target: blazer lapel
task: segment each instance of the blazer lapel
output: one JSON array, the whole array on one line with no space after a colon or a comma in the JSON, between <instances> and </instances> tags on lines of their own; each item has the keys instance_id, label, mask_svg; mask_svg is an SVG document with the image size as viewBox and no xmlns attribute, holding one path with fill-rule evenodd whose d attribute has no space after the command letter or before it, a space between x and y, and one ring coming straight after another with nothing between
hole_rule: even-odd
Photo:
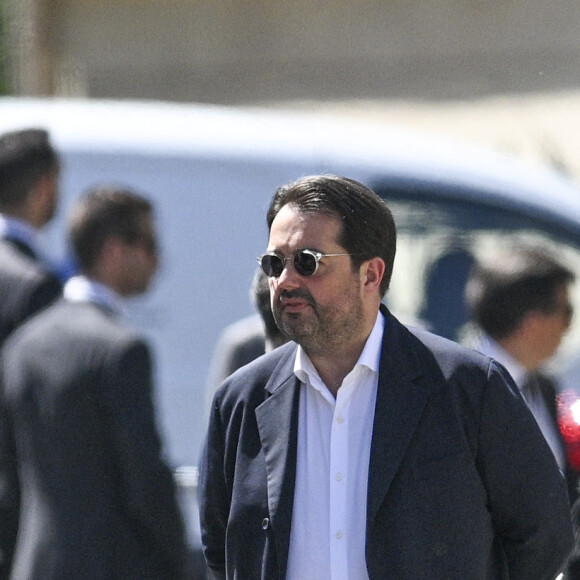
<instances>
[{"instance_id":1,"label":"blazer lapel","mask_svg":"<svg viewBox=\"0 0 580 580\"><path fill-rule=\"evenodd\" d=\"M7 242L13 246L18 252L38 262L38 257L33 249L27 244L21 240L16 238L8 237L3 239Z\"/></svg>"},{"instance_id":2,"label":"blazer lapel","mask_svg":"<svg viewBox=\"0 0 580 580\"><path fill-rule=\"evenodd\" d=\"M373 431L369 472L367 515L367 531L385 497L402 460L428 399L428 393L417 379L421 375L420 367L411 342L411 335L385 308L386 321L382 349Z\"/></svg>"},{"instance_id":3,"label":"blazer lapel","mask_svg":"<svg viewBox=\"0 0 580 580\"><path fill-rule=\"evenodd\" d=\"M288 552L293 505L296 465L298 418L300 383L293 373L293 369L295 348L289 351L289 355L283 360L273 374L266 387L271 394L255 411L260 438L264 455L267 480L268 504L272 530L274 534L281 577L284 577L287 563Z\"/></svg>"}]
</instances>

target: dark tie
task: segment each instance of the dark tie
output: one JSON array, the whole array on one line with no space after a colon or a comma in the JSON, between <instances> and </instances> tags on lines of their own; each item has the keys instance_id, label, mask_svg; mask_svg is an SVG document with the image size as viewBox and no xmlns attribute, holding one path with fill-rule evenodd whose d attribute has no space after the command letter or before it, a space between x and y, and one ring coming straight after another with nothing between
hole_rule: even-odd
<instances>
[{"instance_id":1,"label":"dark tie","mask_svg":"<svg viewBox=\"0 0 580 580\"><path fill-rule=\"evenodd\" d=\"M530 408L533 408L535 403L539 401L541 396L539 384L536 374L532 372L533 373L527 373L524 379L521 389L522 394L527 403Z\"/></svg>"}]
</instances>

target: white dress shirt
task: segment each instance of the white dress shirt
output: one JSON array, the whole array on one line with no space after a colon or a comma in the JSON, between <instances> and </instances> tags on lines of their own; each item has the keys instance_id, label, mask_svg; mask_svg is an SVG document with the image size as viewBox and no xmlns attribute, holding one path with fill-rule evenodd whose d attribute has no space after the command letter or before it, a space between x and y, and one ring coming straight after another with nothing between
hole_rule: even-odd
<instances>
[{"instance_id":1,"label":"white dress shirt","mask_svg":"<svg viewBox=\"0 0 580 580\"><path fill-rule=\"evenodd\" d=\"M95 280L94 280L81 275L70 278L66 283L63 292L64 298L73 302L89 302L103 306L116 315L121 315L123 311L121 297L113 290L109 287Z\"/></svg>"},{"instance_id":2,"label":"white dress shirt","mask_svg":"<svg viewBox=\"0 0 580 580\"><path fill-rule=\"evenodd\" d=\"M524 398L554 455L559 467L563 471L566 465L565 453L562 448L561 441L553 420L543 398L539 393L533 397L528 396L522 392ZM524 385L528 371L495 341L487 336L483 336L478 339L475 348L484 354L493 358L505 367L510 374L521 392Z\"/></svg>"},{"instance_id":3,"label":"white dress shirt","mask_svg":"<svg viewBox=\"0 0 580 580\"><path fill-rule=\"evenodd\" d=\"M0 238L8 238L20 241L33 250L36 254L40 255L38 244L38 232L32 225L22 220L1 214L0 215Z\"/></svg>"},{"instance_id":4,"label":"white dress shirt","mask_svg":"<svg viewBox=\"0 0 580 580\"><path fill-rule=\"evenodd\" d=\"M296 356L294 371L302 383L299 404L298 446L294 501L287 573L287 580L368 580L365 555L367 492L369 462L382 342L385 320L379 311L376 322L356 365L344 379L335 399L324 384L304 350L299 347Z\"/></svg>"}]
</instances>

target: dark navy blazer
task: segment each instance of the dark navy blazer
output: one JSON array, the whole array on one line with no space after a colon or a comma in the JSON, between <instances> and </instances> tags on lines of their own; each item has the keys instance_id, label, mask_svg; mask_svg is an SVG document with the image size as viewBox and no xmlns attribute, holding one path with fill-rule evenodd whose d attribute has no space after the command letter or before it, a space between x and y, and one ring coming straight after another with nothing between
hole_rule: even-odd
<instances>
[{"instance_id":1,"label":"dark navy blazer","mask_svg":"<svg viewBox=\"0 0 580 580\"><path fill-rule=\"evenodd\" d=\"M572 544L570 509L564 481L535 421L505 369L487 357L421 330L405 328L383 307L386 319L373 430L367 497L366 560L370 579L414 580L487 579L547 580L555 577ZM200 474L200 504L203 548L210 567L218 578L283 579L286 574L293 503L297 447L299 383L293 373L296 344L289 343L242 368L223 383L214 400Z\"/></svg>"}]
</instances>

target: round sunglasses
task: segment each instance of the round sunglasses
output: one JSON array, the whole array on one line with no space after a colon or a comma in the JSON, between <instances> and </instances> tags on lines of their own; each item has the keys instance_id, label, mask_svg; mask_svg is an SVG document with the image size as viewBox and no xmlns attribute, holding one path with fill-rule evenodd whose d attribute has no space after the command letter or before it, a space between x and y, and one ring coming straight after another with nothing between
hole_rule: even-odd
<instances>
[{"instance_id":1,"label":"round sunglasses","mask_svg":"<svg viewBox=\"0 0 580 580\"><path fill-rule=\"evenodd\" d=\"M294 268L299 275L306 277L312 276L317 272L319 265L321 259L326 257L345 256L352 256L352 254L344 253L332 253L326 254L312 250L306 249L296 252L293 256L284 258L274 253L267 253L257 258L258 262L265 274L269 277L276 278L280 277L286 265L286 261L292 259Z\"/></svg>"}]
</instances>

